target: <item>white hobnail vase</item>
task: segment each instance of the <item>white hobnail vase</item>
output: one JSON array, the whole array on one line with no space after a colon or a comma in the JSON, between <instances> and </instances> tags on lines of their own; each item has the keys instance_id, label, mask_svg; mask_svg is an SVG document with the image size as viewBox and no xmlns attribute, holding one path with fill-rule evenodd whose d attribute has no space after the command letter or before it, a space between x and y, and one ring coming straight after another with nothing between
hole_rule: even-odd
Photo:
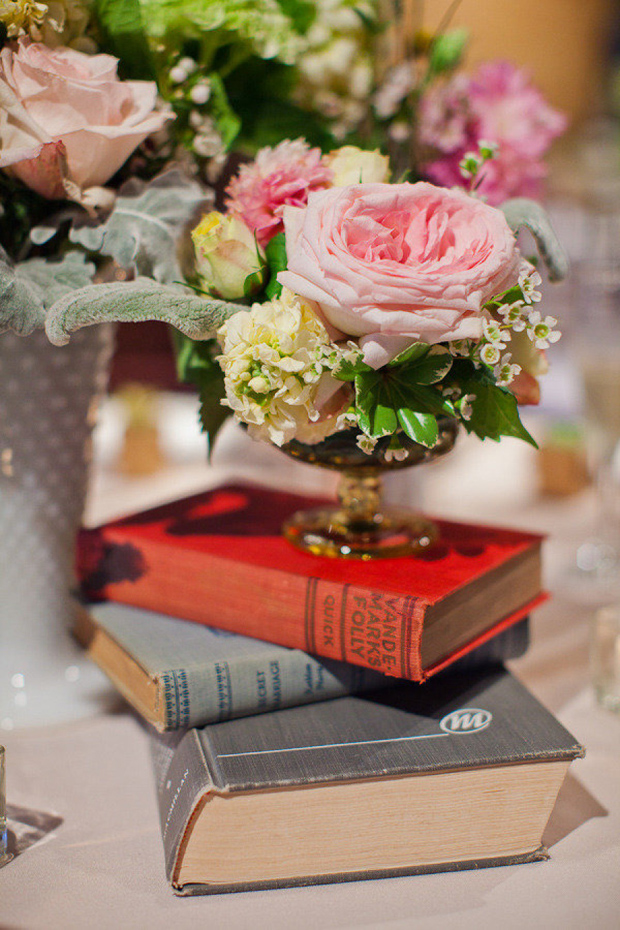
<instances>
[{"instance_id":1,"label":"white hobnail vase","mask_svg":"<svg viewBox=\"0 0 620 930\"><path fill-rule=\"evenodd\" d=\"M114 336L113 326L107 325L78 330L66 347L53 347L41 331L24 338L8 333L0 335L0 730L65 721L94 713L109 699L108 687L99 670L85 659L69 633L76 612L74 564L75 542L83 512L87 485L92 432L98 400L105 389Z\"/></svg>"}]
</instances>

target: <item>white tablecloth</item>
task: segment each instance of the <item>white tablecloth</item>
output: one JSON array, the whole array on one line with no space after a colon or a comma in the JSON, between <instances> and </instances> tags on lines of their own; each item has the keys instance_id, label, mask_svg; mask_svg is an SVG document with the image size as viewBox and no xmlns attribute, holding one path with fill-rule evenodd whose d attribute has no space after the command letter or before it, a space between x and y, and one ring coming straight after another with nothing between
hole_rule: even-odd
<instances>
[{"instance_id":1,"label":"white tablecloth","mask_svg":"<svg viewBox=\"0 0 620 930\"><path fill-rule=\"evenodd\" d=\"M555 597L534 614L532 647L526 656L512 664L513 670L587 748L586 758L574 762L547 829L551 861L531 865L189 899L175 898L165 880L155 795L146 737L125 706L80 722L3 734L7 747L9 803L33 811L52 812L63 822L0 871L0 927L24 930L147 928L317 928L484 928L614 928L620 927L620 717L596 706L589 681L587 650L590 609L579 604L565 574L575 547L593 522L593 501L590 493L568 501L541 501L535 490L535 454L522 444L506 441L497 445L466 440L452 456L415 475L404 473L389 484L392 498L422 499L429 512L550 532L546 550L547 583ZM195 490L223 477L255 477L272 484L316 490L332 481L309 467L289 464L274 450L258 448L232 430L209 472L201 465L179 466L147 480L128 481L103 471L96 475L88 514L92 522Z\"/></svg>"}]
</instances>

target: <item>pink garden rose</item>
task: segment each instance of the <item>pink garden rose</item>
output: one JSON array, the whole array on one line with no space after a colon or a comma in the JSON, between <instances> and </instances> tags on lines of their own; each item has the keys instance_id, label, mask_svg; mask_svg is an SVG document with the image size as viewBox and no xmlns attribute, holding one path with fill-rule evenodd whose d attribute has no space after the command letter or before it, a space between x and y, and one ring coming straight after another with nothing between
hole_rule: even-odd
<instances>
[{"instance_id":1,"label":"pink garden rose","mask_svg":"<svg viewBox=\"0 0 620 930\"><path fill-rule=\"evenodd\" d=\"M139 81L120 81L117 74L117 59L101 54L90 56L68 48L51 49L22 37L14 48L7 46L0 51L0 167L21 180L42 196L53 199L66 197L73 188L84 189L105 184L148 135L162 128L170 114L154 111L157 91L155 83Z\"/></svg>"},{"instance_id":2,"label":"pink garden rose","mask_svg":"<svg viewBox=\"0 0 620 930\"><path fill-rule=\"evenodd\" d=\"M367 363L378 368L416 340L430 344L482 336L482 305L517 282L522 259L503 213L460 191L447 190L422 182L414 184L365 184L310 193L307 209L284 209L288 267L277 280L300 296L314 301L333 338L358 337Z\"/></svg>"},{"instance_id":3,"label":"pink garden rose","mask_svg":"<svg viewBox=\"0 0 620 930\"><path fill-rule=\"evenodd\" d=\"M274 148L266 147L259 151L254 162L240 167L238 175L230 183L227 189L227 210L240 216L251 230L255 232L259 243L263 247L278 233L283 230L282 211L286 205L305 206L310 192L326 188L331 182L334 173L323 160L320 149L311 147L303 139L285 140Z\"/></svg>"},{"instance_id":4,"label":"pink garden rose","mask_svg":"<svg viewBox=\"0 0 620 930\"><path fill-rule=\"evenodd\" d=\"M465 184L458 166L465 153L477 150L479 141L498 143L497 158L485 164L479 190L491 204L498 204L510 197L519 196L539 197L546 170L543 159L553 140L565 130L567 122L565 116L548 105L539 91L532 85L526 72L505 61L483 63L472 77L457 73L445 84L435 84L423 96L420 108L420 142L437 153L424 166L425 175L435 183L448 186Z\"/></svg>"}]
</instances>

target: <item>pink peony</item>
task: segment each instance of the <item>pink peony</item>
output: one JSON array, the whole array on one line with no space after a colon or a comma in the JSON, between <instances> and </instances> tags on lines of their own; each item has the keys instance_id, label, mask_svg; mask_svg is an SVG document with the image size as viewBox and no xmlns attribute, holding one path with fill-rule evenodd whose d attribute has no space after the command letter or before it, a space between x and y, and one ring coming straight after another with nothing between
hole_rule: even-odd
<instances>
[{"instance_id":1,"label":"pink peony","mask_svg":"<svg viewBox=\"0 0 620 930\"><path fill-rule=\"evenodd\" d=\"M358 337L367 362L377 369L415 340L431 344L463 338L479 338L482 333L482 305L517 281L522 260L503 213L460 191L451 191L422 182L415 184L364 184L310 193L307 209L284 209L288 267L277 279L297 294L315 302L334 338Z\"/></svg>"},{"instance_id":2,"label":"pink peony","mask_svg":"<svg viewBox=\"0 0 620 930\"><path fill-rule=\"evenodd\" d=\"M514 196L539 196L546 169L542 160L552 141L566 129L566 118L547 104L541 94L530 82L527 73L504 61L482 64L470 79L460 73L443 85L437 85L425 93L420 106L420 140L422 144L435 150L438 156L427 161L424 167L425 174L434 182L447 186L463 186L464 181L459 169L459 163L466 152L477 150L479 141L495 142L499 145L498 157L485 164L479 191L494 205Z\"/></svg>"},{"instance_id":3,"label":"pink peony","mask_svg":"<svg viewBox=\"0 0 620 930\"><path fill-rule=\"evenodd\" d=\"M269 240L283 229L282 214L284 206L289 205L300 207L306 205L309 193L327 187L332 179L332 171L322 160L319 148L312 148L303 140L285 140L274 148L266 147L259 151L253 163L241 166L237 177L231 181L226 191L228 198L226 204L229 211L238 214L256 234L259 244L264 247Z\"/></svg>"},{"instance_id":4,"label":"pink peony","mask_svg":"<svg viewBox=\"0 0 620 930\"><path fill-rule=\"evenodd\" d=\"M154 111L157 91L154 82L121 82L117 75L117 60L109 55L89 55L67 48L53 48L21 38L14 49L7 45L0 53L0 168L17 177L44 197L63 198L71 186L83 189L105 184L149 134L162 128L170 114Z\"/></svg>"}]
</instances>

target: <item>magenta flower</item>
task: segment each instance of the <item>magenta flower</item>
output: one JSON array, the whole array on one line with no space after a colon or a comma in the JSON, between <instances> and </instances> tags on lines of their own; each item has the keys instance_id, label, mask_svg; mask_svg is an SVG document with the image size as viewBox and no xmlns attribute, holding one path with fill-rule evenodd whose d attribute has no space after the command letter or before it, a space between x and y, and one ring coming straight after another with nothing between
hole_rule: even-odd
<instances>
[{"instance_id":1,"label":"magenta flower","mask_svg":"<svg viewBox=\"0 0 620 930\"><path fill-rule=\"evenodd\" d=\"M278 233L283 230L282 211L285 205L302 207L307 205L309 192L329 187L334 173L323 163L321 152L318 148L312 148L303 140L285 140L274 148L268 147L261 149L253 163L241 166L237 177L232 179L226 190L228 211L239 215L256 235L259 245L264 246Z\"/></svg>"},{"instance_id":2,"label":"magenta flower","mask_svg":"<svg viewBox=\"0 0 620 930\"><path fill-rule=\"evenodd\" d=\"M553 140L565 130L567 122L565 116L548 105L539 91L532 85L526 72L503 60L482 64L472 77L459 74L443 85L436 85L425 94L420 106L420 141L433 152L424 165L424 174L436 183L446 186L463 186L464 182L458 167L465 153L477 150L479 141L494 142L499 146L497 157L485 164L479 190L491 204L497 204L512 196L540 196L542 179L547 175L543 158Z\"/></svg>"}]
</instances>

